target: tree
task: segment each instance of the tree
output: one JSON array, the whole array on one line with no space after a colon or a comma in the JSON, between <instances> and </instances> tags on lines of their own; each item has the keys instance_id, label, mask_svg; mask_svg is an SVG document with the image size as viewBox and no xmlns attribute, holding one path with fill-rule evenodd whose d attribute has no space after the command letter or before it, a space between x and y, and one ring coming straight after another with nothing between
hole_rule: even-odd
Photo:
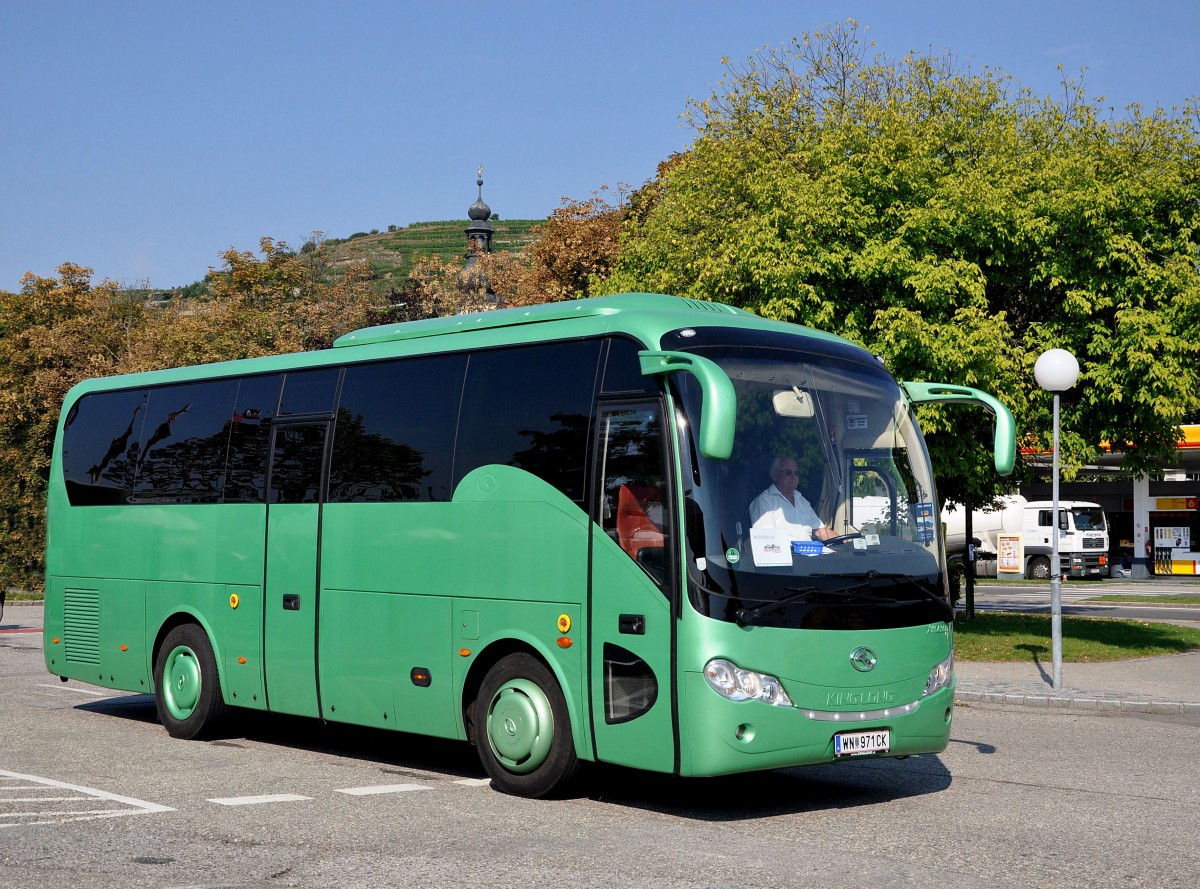
<instances>
[{"instance_id":1,"label":"tree","mask_svg":"<svg viewBox=\"0 0 1200 889\"><path fill-rule=\"evenodd\" d=\"M366 265L350 266L326 283L316 279L310 257L295 257L284 243L263 238L260 257L231 249L223 254L224 266L210 275L211 299L174 299L165 307L149 307L136 291L106 280L93 287L90 269L65 263L53 279L26 275L19 293L0 292L0 512L5 526L0 537L0 581L35 588L41 586L45 540L44 511L54 437L64 397L71 386L85 378L330 346L337 335L372 322L375 310Z\"/></svg>"},{"instance_id":2,"label":"tree","mask_svg":"<svg viewBox=\"0 0 1200 889\"><path fill-rule=\"evenodd\" d=\"M125 370L145 370L261 356L330 346L338 334L369 324L375 297L369 285L371 273L364 263L349 266L327 283L319 279L310 254L321 247L295 255L285 242L264 238L260 240L260 256L231 248L222 254L223 266L210 270L210 300L178 300L149 317Z\"/></svg>"},{"instance_id":3,"label":"tree","mask_svg":"<svg viewBox=\"0 0 1200 889\"><path fill-rule=\"evenodd\" d=\"M593 280L608 277L619 251L621 227L627 210L627 189L618 186L615 202L609 199L606 185L584 200L564 199L547 220L535 229L538 238L528 249L531 271L516 298L520 303L547 302L583 298L591 295Z\"/></svg>"},{"instance_id":4,"label":"tree","mask_svg":"<svg viewBox=\"0 0 1200 889\"><path fill-rule=\"evenodd\" d=\"M0 582L40 588L45 535L44 511L53 440L63 398L70 387L84 377L111 374L125 354L127 306L122 305L120 288L108 281L93 289L90 282L91 269L64 263L52 279L26 274L19 293L0 292L0 446L0 511L4 525L0 540Z\"/></svg>"},{"instance_id":5,"label":"tree","mask_svg":"<svg viewBox=\"0 0 1200 889\"><path fill-rule=\"evenodd\" d=\"M663 166L655 180L633 196L614 273L601 285L604 292L647 289L733 303L764 315L827 329L857 341L883 357L898 377L977 385L994 392L1012 409L1029 444L1049 449L1049 399L1033 382L1032 363L1046 347L1066 347L1080 359L1082 380L1063 405L1067 473L1093 459L1102 440L1125 450L1130 469L1153 467L1173 449L1179 423L1200 412L1200 280L1196 264L1200 209L1195 102L1174 114L1130 108L1122 119L1107 118L1080 85L1065 80L1060 98L1038 96L996 71L962 71L949 56L870 57L856 23L847 21L727 66L727 76L708 99L692 103L688 118L698 134L690 149ZM948 499L982 501L995 491L984 451L987 427L956 408L921 409L932 440L953 439L935 450L940 486Z\"/></svg>"}]
</instances>

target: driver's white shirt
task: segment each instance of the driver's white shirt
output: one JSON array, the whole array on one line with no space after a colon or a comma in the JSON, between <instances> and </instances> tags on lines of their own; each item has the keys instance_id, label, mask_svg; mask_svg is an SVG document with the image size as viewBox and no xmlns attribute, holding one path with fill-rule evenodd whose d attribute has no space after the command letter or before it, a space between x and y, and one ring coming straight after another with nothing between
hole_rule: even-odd
<instances>
[{"instance_id":1,"label":"driver's white shirt","mask_svg":"<svg viewBox=\"0 0 1200 889\"><path fill-rule=\"evenodd\" d=\"M796 540L812 540L812 530L826 527L805 498L797 490L794 494L794 503L789 501L773 482L768 488L754 499L750 505L752 528L774 528L790 530Z\"/></svg>"}]
</instances>

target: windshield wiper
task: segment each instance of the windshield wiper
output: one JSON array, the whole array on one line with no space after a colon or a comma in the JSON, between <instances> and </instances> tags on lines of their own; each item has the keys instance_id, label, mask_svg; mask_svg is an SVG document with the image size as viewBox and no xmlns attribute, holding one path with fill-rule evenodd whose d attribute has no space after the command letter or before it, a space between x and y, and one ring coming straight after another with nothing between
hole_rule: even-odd
<instances>
[{"instance_id":1,"label":"windshield wiper","mask_svg":"<svg viewBox=\"0 0 1200 889\"><path fill-rule=\"evenodd\" d=\"M742 608L735 611L735 618L738 626L747 626L779 606L798 601L807 601L814 602L835 599L839 604L872 602L896 604L897 600L893 598L861 593L872 586L870 582L849 585L843 588L823 589L817 587L785 588L791 594L777 599L760 599L764 604L752 609Z\"/></svg>"},{"instance_id":2,"label":"windshield wiper","mask_svg":"<svg viewBox=\"0 0 1200 889\"><path fill-rule=\"evenodd\" d=\"M952 605L943 597L929 589L910 575L894 573L886 573L870 570L864 575L849 575L853 576L864 576L869 579L856 587L846 587L847 590L872 586L872 580L887 580L897 584L906 583L909 588L914 588L919 591L921 595L936 602L947 611L947 622L952 622L954 618L954 610ZM823 574L810 576L848 576ZM901 601L892 598L890 601Z\"/></svg>"},{"instance_id":3,"label":"windshield wiper","mask_svg":"<svg viewBox=\"0 0 1200 889\"><path fill-rule=\"evenodd\" d=\"M793 588L788 587L789 595L776 599L759 599L766 604L752 609L740 608L735 612L735 619L738 626L744 627L754 622L762 615L781 605L808 597L822 591L815 587Z\"/></svg>"}]
</instances>

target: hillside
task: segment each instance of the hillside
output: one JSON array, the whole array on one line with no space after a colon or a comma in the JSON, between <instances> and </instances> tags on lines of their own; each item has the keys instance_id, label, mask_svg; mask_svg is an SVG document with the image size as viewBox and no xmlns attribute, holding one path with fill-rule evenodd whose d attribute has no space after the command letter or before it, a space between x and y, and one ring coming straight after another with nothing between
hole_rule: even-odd
<instances>
[{"instance_id":1,"label":"hillside","mask_svg":"<svg viewBox=\"0 0 1200 889\"><path fill-rule=\"evenodd\" d=\"M421 222L383 232L357 233L345 239L330 238L325 241L328 263L334 268L358 261L366 260L376 272L379 289L385 291L402 285L416 260L434 255L448 261L463 260L467 249L465 231L468 220L447 221ZM493 251L518 250L534 240L532 229L546 220L494 220Z\"/></svg>"}]
</instances>

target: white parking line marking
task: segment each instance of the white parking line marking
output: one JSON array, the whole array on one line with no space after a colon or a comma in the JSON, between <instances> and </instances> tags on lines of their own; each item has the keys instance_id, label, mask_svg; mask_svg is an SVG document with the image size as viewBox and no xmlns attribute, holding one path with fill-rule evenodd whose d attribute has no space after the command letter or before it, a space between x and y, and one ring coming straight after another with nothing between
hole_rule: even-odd
<instances>
[{"instance_id":1,"label":"white parking line marking","mask_svg":"<svg viewBox=\"0 0 1200 889\"><path fill-rule=\"evenodd\" d=\"M59 796L47 796L43 797L34 797L0 798L0 801L7 803L31 803L55 801L62 802L73 801L77 801L79 797ZM6 814L0 814L0 817L11 817Z\"/></svg>"},{"instance_id":2,"label":"white parking line marking","mask_svg":"<svg viewBox=\"0 0 1200 889\"><path fill-rule=\"evenodd\" d=\"M477 787L490 785L492 779L488 778L480 778L478 779L459 779L454 781L453 783L465 786Z\"/></svg>"},{"instance_id":3,"label":"white parking line marking","mask_svg":"<svg viewBox=\"0 0 1200 889\"><path fill-rule=\"evenodd\" d=\"M286 802L311 801L311 797L294 794L272 794L268 795L208 799L208 802L228 806L253 805Z\"/></svg>"},{"instance_id":4,"label":"white parking line marking","mask_svg":"<svg viewBox=\"0 0 1200 889\"><path fill-rule=\"evenodd\" d=\"M47 688L60 691L68 691L96 697L115 697L119 695L110 692L101 692L61 685L43 684L39 683L37 687Z\"/></svg>"},{"instance_id":5,"label":"white parking line marking","mask_svg":"<svg viewBox=\"0 0 1200 889\"><path fill-rule=\"evenodd\" d=\"M430 790L430 787L414 784L396 784L390 785L366 786L362 787L342 789L338 789L334 792L355 796L362 796L378 794L413 792Z\"/></svg>"},{"instance_id":6,"label":"white parking line marking","mask_svg":"<svg viewBox=\"0 0 1200 889\"><path fill-rule=\"evenodd\" d=\"M101 800L120 804L123 808L54 811L36 810L16 812L0 812L0 819L15 819L11 821L0 820L0 827L10 827L18 823L33 824L47 824L115 817L138 814L176 811L170 807L96 789L32 775L0 770L0 780L18 782L20 784L6 784L3 789L9 791L35 792L43 788L51 788L76 794L70 797L52 796L12 798L0 798L0 803L9 804L15 803L78 802ZM20 822L16 819L44 819Z\"/></svg>"}]
</instances>

